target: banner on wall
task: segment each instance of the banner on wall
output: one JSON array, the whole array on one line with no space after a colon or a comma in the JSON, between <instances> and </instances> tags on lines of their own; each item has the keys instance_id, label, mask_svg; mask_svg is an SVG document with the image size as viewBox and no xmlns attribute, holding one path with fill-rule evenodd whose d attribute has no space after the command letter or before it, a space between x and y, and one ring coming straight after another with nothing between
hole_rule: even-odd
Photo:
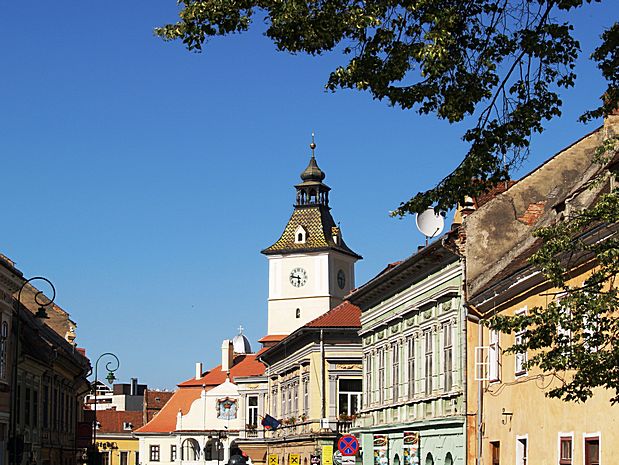
<instances>
[{"instance_id":1,"label":"banner on wall","mask_svg":"<svg viewBox=\"0 0 619 465\"><path fill-rule=\"evenodd\" d=\"M278 465L279 463L279 456L276 454L269 454L268 459L268 465Z\"/></svg>"},{"instance_id":2,"label":"banner on wall","mask_svg":"<svg viewBox=\"0 0 619 465\"><path fill-rule=\"evenodd\" d=\"M404 432L403 443L403 457L404 465L419 465L420 461L420 441L419 432Z\"/></svg>"},{"instance_id":3,"label":"banner on wall","mask_svg":"<svg viewBox=\"0 0 619 465\"><path fill-rule=\"evenodd\" d=\"M374 465L389 465L388 450L388 436L384 435L374 435L373 438L374 460Z\"/></svg>"}]
</instances>

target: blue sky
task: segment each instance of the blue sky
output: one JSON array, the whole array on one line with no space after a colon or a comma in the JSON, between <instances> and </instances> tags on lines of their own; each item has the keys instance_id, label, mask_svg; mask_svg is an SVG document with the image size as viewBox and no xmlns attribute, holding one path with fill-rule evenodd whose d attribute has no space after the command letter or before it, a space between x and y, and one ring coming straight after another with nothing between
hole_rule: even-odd
<instances>
[{"instance_id":1,"label":"blue sky","mask_svg":"<svg viewBox=\"0 0 619 465\"><path fill-rule=\"evenodd\" d=\"M189 53L179 44L163 42L152 35L153 27L175 20L176 6L174 0L91 1L0 2L0 24L4 33L0 46L0 154L2 161L3 224L0 251L14 260L26 276L44 275L55 283L59 302L77 322L78 342L92 358L110 350L121 358L120 381L135 377L153 387L170 388L193 375L195 361L217 365L222 337L233 337L240 323L253 343L266 333L267 260L258 252L279 238L292 210L295 183L308 162L311 131L316 131L317 161L327 175L333 216L341 224L346 243L365 258L357 265L357 286L368 280L388 263L410 255L423 241L411 218L391 219L387 213L419 190L429 188L457 165L464 150L459 138L463 128L393 108L355 91L325 92L323 85L340 58L333 54L315 58L279 53L258 31L212 41L202 54ZM576 123L577 115L596 104L605 86L588 58L601 30L619 17L619 3L608 0L585 8L574 21L583 50L576 87L565 94L564 117L548 125L548 131L534 139L532 155L519 174L523 174L596 126Z\"/></svg>"}]
</instances>

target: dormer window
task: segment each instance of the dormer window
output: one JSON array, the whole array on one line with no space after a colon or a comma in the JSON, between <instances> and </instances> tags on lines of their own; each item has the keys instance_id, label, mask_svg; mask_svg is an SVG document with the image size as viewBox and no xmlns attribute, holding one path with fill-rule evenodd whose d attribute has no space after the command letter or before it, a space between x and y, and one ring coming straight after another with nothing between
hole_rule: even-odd
<instances>
[{"instance_id":1,"label":"dormer window","mask_svg":"<svg viewBox=\"0 0 619 465\"><path fill-rule=\"evenodd\" d=\"M307 232L306 230L303 226L299 225L295 231L295 243L298 244L302 244L306 243L307 237Z\"/></svg>"},{"instance_id":2,"label":"dormer window","mask_svg":"<svg viewBox=\"0 0 619 465\"><path fill-rule=\"evenodd\" d=\"M125 422L127 421L123 422L123 429L126 430L132 430L133 428L133 426L131 422Z\"/></svg>"}]
</instances>

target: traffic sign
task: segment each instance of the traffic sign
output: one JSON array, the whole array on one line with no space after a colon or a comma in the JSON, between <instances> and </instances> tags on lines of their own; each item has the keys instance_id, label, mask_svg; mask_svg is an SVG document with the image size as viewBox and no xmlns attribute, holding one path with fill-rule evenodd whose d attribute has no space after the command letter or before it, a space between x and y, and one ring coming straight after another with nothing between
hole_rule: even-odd
<instances>
[{"instance_id":1,"label":"traffic sign","mask_svg":"<svg viewBox=\"0 0 619 465\"><path fill-rule=\"evenodd\" d=\"M344 456L352 456L356 455L359 450L359 443L356 437L352 435L348 434L342 436L338 441L338 449L342 454Z\"/></svg>"},{"instance_id":2,"label":"traffic sign","mask_svg":"<svg viewBox=\"0 0 619 465\"><path fill-rule=\"evenodd\" d=\"M336 465L342 465L342 453L338 450L333 453L333 464Z\"/></svg>"}]
</instances>

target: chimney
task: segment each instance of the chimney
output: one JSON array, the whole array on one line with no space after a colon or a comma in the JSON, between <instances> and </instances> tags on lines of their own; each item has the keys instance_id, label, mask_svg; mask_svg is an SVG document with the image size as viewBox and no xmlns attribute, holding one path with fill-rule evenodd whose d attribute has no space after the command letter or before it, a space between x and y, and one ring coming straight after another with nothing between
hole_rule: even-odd
<instances>
[{"instance_id":1,"label":"chimney","mask_svg":"<svg viewBox=\"0 0 619 465\"><path fill-rule=\"evenodd\" d=\"M201 378L202 376L202 363L200 362L196 362L195 369L195 379L197 380Z\"/></svg>"},{"instance_id":2,"label":"chimney","mask_svg":"<svg viewBox=\"0 0 619 465\"><path fill-rule=\"evenodd\" d=\"M131 396L135 396L138 395L138 378L131 378L130 393Z\"/></svg>"},{"instance_id":3,"label":"chimney","mask_svg":"<svg viewBox=\"0 0 619 465\"><path fill-rule=\"evenodd\" d=\"M233 360L233 346L231 340L225 339L222 344L222 360L221 367L222 371L226 372L230 370L232 366Z\"/></svg>"}]
</instances>

